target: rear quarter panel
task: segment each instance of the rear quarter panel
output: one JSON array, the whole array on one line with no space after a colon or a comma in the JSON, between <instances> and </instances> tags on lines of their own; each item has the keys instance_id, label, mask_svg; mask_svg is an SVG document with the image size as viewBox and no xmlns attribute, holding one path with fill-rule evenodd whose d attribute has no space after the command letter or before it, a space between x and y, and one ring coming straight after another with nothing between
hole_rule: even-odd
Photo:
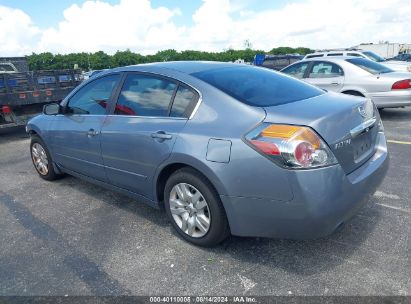
<instances>
[{"instance_id":1,"label":"rear quarter panel","mask_svg":"<svg viewBox=\"0 0 411 304\"><path fill-rule=\"evenodd\" d=\"M243 136L264 120L266 114L263 108L253 107L243 104L220 91L204 83L197 83L196 87L202 94L202 102L193 118L189 120L177 139L172 154L162 167L175 163L184 163L192 166L205 175L213 184L220 195L269 198L280 201L287 201L292 199L292 194L287 177L287 171L277 166L244 143ZM207 160L207 147L210 139L221 139L231 142L231 151L228 162L220 162Z\"/></svg>"},{"instance_id":2,"label":"rear quarter panel","mask_svg":"<svg viewBox=\"0 0 411 304\"><path fill-rule=\"evenodd\" d=\"M364 76L351 75L347 75L345 84L343 90L356 90L362 92L367 98L369 93L378 92L385 92L390 91L393 82L386 79L378 76L369 74Z\"/></svg>"}]
</instances>

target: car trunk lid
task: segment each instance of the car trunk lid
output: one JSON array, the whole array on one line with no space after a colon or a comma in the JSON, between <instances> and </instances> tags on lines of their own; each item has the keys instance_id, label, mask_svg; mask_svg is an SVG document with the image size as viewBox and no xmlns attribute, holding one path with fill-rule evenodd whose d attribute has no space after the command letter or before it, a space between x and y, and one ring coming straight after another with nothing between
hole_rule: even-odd
<instances>
[{"instance_id":1,"label":"car trunk lid","mask_svg":"<svg viewBox=\"0 0 411 304\"><path fill-rule=\"evenodd\" d=\"M315 97L291 103L269 107L265 107L267 114L265 121L272 123L288 124L309 126L317 132L325 141L329 146L346 174L349 174L364 163L375 153L379 119L378 112L374 109L366 111L367 100L363 98L334 93L327 93Z\"/></svg>"}]
</instances>

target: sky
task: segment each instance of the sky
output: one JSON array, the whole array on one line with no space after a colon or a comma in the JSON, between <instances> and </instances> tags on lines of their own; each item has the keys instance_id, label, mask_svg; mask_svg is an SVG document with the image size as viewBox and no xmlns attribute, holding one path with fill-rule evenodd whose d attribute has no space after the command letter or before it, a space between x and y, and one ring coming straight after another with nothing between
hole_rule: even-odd
<instances>
[{"instance_id":1,"label":"sky","mask_svg":"<svg viewBox=\"0 0 411 304\"><path fill-rule=\"evenodd\" d=\"M144 54L152 54L164 49L218 51L230 48L239 49L244 48L244 40L250 41L253 48L267 51L278 46L305 47L317 49L355 46L361 43L385 41L405 43L411 43L411 0L278 0L274 1L254 0L60 0L53 1L37 0L0 0L0 56L17 56L43 52L61 53L105 51L110 54L127 49Z\"/></svg>"}]
</instances>

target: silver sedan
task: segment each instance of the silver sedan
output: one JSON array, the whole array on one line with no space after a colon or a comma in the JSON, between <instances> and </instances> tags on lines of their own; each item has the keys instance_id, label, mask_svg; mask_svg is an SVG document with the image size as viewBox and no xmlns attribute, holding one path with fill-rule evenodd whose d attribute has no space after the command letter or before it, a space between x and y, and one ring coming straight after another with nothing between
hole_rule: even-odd
<instances>
[{"instance_id":1,"label":"silver sedan","mask_svg":"<svg viewBox=\"0 0 411 304\"><path fill-rule=\"evenodd\" d=\"M399 107L411 105L411 73L403 72L396 72L385 66L367 59L355 57L335 57L335 58L324 57L303 60L293 64L280 71L326 90L370 98L374 102L378 108Z\"/></svg>"},{"instance_id":2,"label":"silver sedan","mask_svg":"<svg viewBox=\"0 0 411 304\"><path fill-rule=\"evenodd\" d=\"M47 104L42 114L29 121L25 129L31 136L30 150L34 168L44 180L53 180L63 173L70 174L129 196L156 208L164 208L171 224L182 238L197 245L210 246L217 244L229 235L291 238L302 239L323 237L331 233L355 214L376 190L387 172L389 160L383 127L378 113L370 100L326 92L316 87L268 69L238 64L182 61L123 67L102 72L85 81L59 104Z\"/></svg>"}]
</instances>

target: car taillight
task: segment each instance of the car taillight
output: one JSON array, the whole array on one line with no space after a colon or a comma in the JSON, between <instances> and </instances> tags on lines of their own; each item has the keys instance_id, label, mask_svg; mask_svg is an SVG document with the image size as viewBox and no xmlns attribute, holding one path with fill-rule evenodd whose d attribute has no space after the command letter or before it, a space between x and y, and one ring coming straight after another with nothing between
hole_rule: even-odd
<instances>
[{"instance_id":1,"label":"car taillight","mask_svg":"<svg viewBox=\"0 0 411 304\"><path fill-rule=\"evenodd\" d=\"M10 114L12 112L10 107L8 106L2 106L2 112L5 114Z\"/></svg>"},{"instance_id":2,"label":"car taillight","mask_svg":"<svg viewBox=\"0 0 411 304\"><path fill-rule=\"evenodd\" d=\"M378 131L383 133L384 132L384 128L382 120L380 119L379 123L378 124Z\"/></svg>"},{"instance_id":3,"label":"car taillight","mask_svg":"<svg viewBox=\"0 0 411 304\"><path fill-rule=\"evenodd\" d=\"M295 169L312 168L331 165L337 163L336 159L328 147L324 142L313 130L308 127L300 126L263 123L245 136L246 141L256 150L260 153L266 156L281 166Z\"/></svg>"},{"instance_id":4,"label":"car taillight","mask_svg":"<svg viewBox=\"0 0 411 304\"><path fill-rule=\"evenodd\" d=\"M409 89L411 88L411 79L405 79L407 80L403 80L395 82L392 86L392 90L396 90Z\"/></svg>"}]
</instances>

